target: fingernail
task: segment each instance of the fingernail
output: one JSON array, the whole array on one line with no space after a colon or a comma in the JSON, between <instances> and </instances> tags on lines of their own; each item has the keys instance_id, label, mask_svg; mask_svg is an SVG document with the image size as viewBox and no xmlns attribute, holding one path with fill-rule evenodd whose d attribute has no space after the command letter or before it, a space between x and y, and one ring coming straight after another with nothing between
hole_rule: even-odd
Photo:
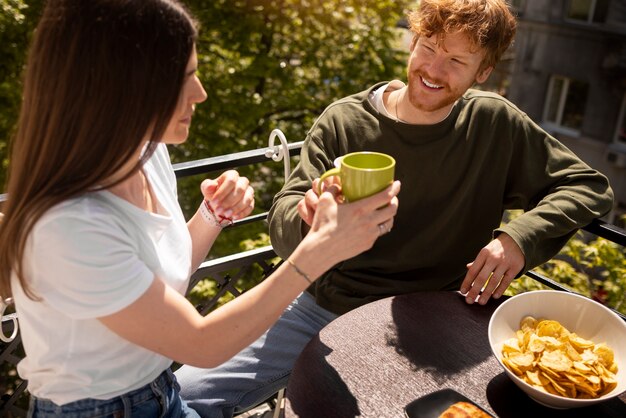
<instances>
[{"instance_id":1,"label":"fingernail","mask_svg":"<svg viewBox=\"0 0 626 418\"><path fill-rule=\"evenodd\" d=\"M233 213L234 212L230 209L226 211L223 214L223 216L227 217L231 217Z\"/></svg>"},{"instance_id":2,"label":"fingernail","mask_svg":"<svg viewBox=\"0 0 626 418\"><path fill-rule=\"evenodd\" d=\"M472 298L468 297L466 297L466 303L471 304L475 303L474 302L474 300Z\"/></svg>"}]
</instances>

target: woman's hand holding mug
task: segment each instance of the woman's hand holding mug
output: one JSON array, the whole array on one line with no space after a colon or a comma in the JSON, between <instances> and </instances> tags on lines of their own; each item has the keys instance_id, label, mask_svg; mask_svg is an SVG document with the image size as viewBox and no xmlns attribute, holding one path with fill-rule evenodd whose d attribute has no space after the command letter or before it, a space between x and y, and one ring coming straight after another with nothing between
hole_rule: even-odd
<instances>
[{"instance_id":1,"label":"woman's hand holding mug","mask_svg":"<svg viewBox=\"0 0 626 418\"><path fill-rule=\"evenodd\" d=\"M374 194L386 188L395 180L395 159L389 155L377 152L361 151L347 154L334 160L335 168L326 171L320 178L313 181L312 188L306 192L304 198L298 203L297 210L307 226L311 226L317 207L319 198L323 190L328 190L337 196L338 201L354 202Z\"/></svg>"},{"instance_id":2,"label":"woman's hand holding mug","mask_svg":"<svg viewBox=\"0 0 626 418\"><path fill-rule=\"evenodd\" d=\"M380 236L390 231L393 225L393 219L397 211L399 203L397 195L400 191L400 181L394 181L390 186L373 195L351 203L339 203L337 198L338 188L332 187L326 190L319 198L309 232L303 240L303 244L316 247L316 259L330 262L329 267L339 262L355 256L371 248Z\"/></svg>"}]
</instances>

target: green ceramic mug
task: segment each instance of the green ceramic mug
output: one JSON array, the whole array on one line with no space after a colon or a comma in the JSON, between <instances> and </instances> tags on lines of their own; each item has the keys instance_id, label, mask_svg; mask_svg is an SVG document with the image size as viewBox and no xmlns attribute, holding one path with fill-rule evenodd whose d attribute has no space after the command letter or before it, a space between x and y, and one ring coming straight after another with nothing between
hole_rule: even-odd
<instances>
[{"instance_id":1,"label":"green ceramic mug","mask_svg":"<svg viewBox=\"0 0 626 418\"><path fill-rule=\"evenodd\" d=\"M375 152L364 151L347 154L340 158L339 167L334 168L327 171L320 177L320 181L318 185L318 194L321 194L322 188L323 180L329 177L336 176L341 179L342 188L342 192L347 202L353 202L374 194L386 188L394 181L395 165L395 159L386 154Z\"/></svg>"}]
</instances>

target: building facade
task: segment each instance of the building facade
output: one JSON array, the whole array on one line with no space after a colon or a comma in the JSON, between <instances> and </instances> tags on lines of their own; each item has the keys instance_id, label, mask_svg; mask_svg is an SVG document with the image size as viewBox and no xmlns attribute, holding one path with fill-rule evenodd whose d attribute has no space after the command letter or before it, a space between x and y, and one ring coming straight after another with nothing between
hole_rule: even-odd
<instances>
[{"instance_id":1,"label":"building facade","mask_svg":"<svg viewBox=\"0 0 626 418\"><path fill-rule=\"evenodd\" d=\"M502 72L511 72L504 88L500 87L510 100L589 164L609 177L616 196L616 206L608 221L620 224L618 217L626 212L626 0L523 0L511 2L519 18L519 25L512 53L514 58L500 66Z\"/></svg>"}]
</instances>

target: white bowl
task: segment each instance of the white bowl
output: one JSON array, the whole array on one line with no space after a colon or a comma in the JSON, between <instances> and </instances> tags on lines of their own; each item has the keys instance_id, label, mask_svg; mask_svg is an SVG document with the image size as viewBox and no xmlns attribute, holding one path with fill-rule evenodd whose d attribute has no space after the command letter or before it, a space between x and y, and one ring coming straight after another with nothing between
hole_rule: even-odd
<instances>
[{"instance_id":1,"label":"white bowl","mask_svg":"<svg viewBox=\"0 0 626 418\"><path fill-rule=\"evenodd\" d=\"M501 304L492 315L488 328L488 338L494 355L512 381L534 400L545 406L562 409L588 406L617 396L626 390L626 322L608 308L584 296L555 290L543 290L523 293L510 298ZM603 342L613 350L618 369L616 376L618 386L607 394L595 399L574 399L546 393L533 387L518 377L506 367L502 361L502 347L504 342L511 338L515 338L521 319L529 315L540 318L556 320L570 331L585 339L590 340L597 344Z\"/></svg>"}]
</instances>

